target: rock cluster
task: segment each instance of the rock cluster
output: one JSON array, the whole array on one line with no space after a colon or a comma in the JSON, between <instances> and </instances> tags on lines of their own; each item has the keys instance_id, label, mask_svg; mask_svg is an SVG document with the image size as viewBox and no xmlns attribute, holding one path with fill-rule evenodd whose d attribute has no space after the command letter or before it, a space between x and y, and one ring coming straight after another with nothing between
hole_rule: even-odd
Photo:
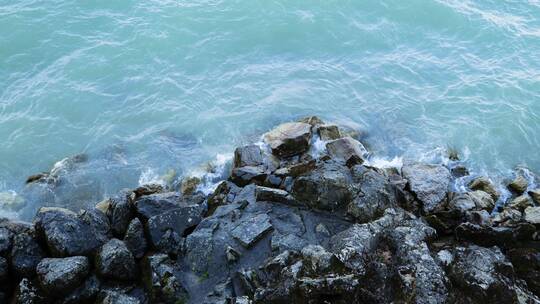
<instances>
[{"instance_id":1,"label":"rock cluster","mask_svg":"<svg viewBox=\"0 0 540 304\"><path fill-rule=\"evenodd\" d=\"M337 126L327 124L315 116L298 122L286 123L264 135L268 149L255 144L236 148L230 178L220 183L212 195L204 196L196 191L193 180L181 188L188 191L171 191L152 185L125 191L96 205L95 209L74 212L60 208L41 208L32 224L0 219L0 303L221 303L225 304L270 303L540 303L540 244L537 230L540 226L539 191L527 189L523 179L517 179L509 185L516 195L504 208L494 211L496 200L501 196L486 177L472 180L468 192L456 193L449 191L454 171L442 165L407 163L401 168L381 169L368 166L365 147ZM323 140L326 145L324 150L314 154L314 140Z\"/></svg>"}]
</instances>

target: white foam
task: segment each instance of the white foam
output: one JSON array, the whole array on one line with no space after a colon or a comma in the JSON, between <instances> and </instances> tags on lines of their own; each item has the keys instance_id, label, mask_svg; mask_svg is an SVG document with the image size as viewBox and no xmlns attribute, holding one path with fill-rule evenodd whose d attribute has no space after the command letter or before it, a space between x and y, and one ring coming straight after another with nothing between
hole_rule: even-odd
<instances>
[{"instance_id":1,"label":"white foam","mask_svg":"<svg viewBox=\"0 0 540 304\"><path fill-rule=\"evenodd\" d=\"M395 158L389 159L381 157L372 157L366 161L366 165L382 169L391 168L395 168L400 171L403 165L403 157L399 156L396 156Z\"/></svg>"},{"instance_id":2,"label":"white foam","mask_svg":"<svg viewBox=\"0 0 540 304\"><path fill-rule=\"evenodd\" d=\"M147 168L143 171L142 171L138 182L140 187L141 186L151 184L158 184L164 186L166 185L166 182L151 168Z\"/></svg>"},{"instance_id":3,"label":"white foam","mask_svg":"<svg viewBox=\"0 0 540 304\"><path fill-rule=\"evenodd\" d=\"M202 180L197 189L206 195L213 193L217 187L224 179L227 170L233 158L233 153L226 153L222 154L217 154L215 159L209 163L207 168L204 171L203 168L198 168L190 172L188 176L198 177Z\"/></svg>"}]
</instances>

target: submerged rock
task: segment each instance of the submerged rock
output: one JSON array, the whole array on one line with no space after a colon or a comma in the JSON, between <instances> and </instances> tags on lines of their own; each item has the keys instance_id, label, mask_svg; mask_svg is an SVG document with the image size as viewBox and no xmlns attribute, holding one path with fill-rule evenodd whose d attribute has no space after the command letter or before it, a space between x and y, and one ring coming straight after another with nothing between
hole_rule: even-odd
<instances>
[{"instance_id":1,"label":"submerged rock","mask_svg":"<svg viewBox=\"0 0 540 304\"><path fill-rule=\"evenodd\" d=\"M311 138L311 125L306 123L297 122L295 123L285 123L277 127L264 135L264 140L270 147L274 155L281 157L290 157L304 152L308 150Z\"/></svg>"}]
</instances>

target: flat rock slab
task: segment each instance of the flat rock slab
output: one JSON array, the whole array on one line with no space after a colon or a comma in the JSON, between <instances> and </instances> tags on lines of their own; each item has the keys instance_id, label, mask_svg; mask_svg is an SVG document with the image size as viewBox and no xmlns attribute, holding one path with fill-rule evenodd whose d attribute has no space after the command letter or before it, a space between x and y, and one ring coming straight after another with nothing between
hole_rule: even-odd
<instances>
[{"instance_id":1,"label":"flat rock slab","mask_svg":"<svg viewBox=\"0 0 540 304\"><path fill-rule=\"evenodd\" d=\"M446 196L450 181L450 173L448 169L440 165L436 165L420 163L405 164L402 169L403 176L408 180L411 190L415 193L417 197L423 204L423 208L424 212L429 213L436 209Z\"/></svg>"},{"instance_id":2,"label":"flat rock slab","mask_svg":"<svg viewBox=\"0 0 540 304\"><path fill-rule=\"evenodd\" d=\"M261 214L242 222L231 231L231 235L241 243L244 247L249 248L264 236L268 232L273 229L273 227L270 221L270 217L266 214Z\"/></svg>"},{"instance_id":3,"label":"flat rock slab","mask_svg":"<svg viewBox=\"0 0 540 304\"><path fill-rule=\"evenodd\" d=\"M264 140L271 148L273 154L282 157L290 157L304 152L308 150L311 138L311 125L307 123L297 122L293 122L291 123L285 123L268 132L264 136Z\"/></svg>"},{"instance_id":4,"label":"flat rock slab","mask_svg":"<svg viewBox=\"0 0 540 304\"><path fill-rule=\"evenodd\" d=\"M179 236L183 236L185 230L195 226L200 222L202 218L203 208L199 205L191 205L185 207L177 208L152 217L148 220L147 227L150 240L154 246L158 245L163 235L169 230L173 231Z\"/></svg>"}]
</instances>

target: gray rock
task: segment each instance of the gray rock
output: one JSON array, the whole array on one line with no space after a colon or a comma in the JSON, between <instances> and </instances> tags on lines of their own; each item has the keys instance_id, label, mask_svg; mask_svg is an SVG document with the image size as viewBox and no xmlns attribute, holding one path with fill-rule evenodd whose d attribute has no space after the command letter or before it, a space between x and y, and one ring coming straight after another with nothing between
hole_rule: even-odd
<instances>
[{"instance_id":1,"label":"gray rock","mask_svg":"<svg viewBox=\"0 0 540 304\"><path fill-rule=\"evenodd\" d=\"M430 213L438 209L445 198L447 193L450 181L450 174L447 168L440 165L434 165L419 163L414 163L410 164L405 164L402 169L403 176L408 180L410 188L416 195L423 205L423 209L425 213Z\"/></svg>"},{"instance_id":2,"label":"gray rock","mask_svg":"<svg viewBox=\"0 0 540 304\"><path fill-rule=\"evenodd\" d=\"M8 261L6 258L0 257L0 284L4 284L9 278L9 266Z\"/></svg>"},{"instance_id":3,"label":"gray rock","mask_svg":"<svg viewBox=\"0 0 540 304\"><path fill-rule=\"evenodd\" d=\"M491 195L494 201L498 200L500 196L500 194L496 189L495 187L487 177L478 177L474 179L468 185L470 189L475 190L480 190L485 192Z\"/></svg>"},{"instance_id":4,"label":"gray rock","mask_svg":"<svg viewBox=\"0 0 540 304\"><path fill-rule=\"evenodd\" d=\"M264 161L261 149L256 145L250 145L237 148L234 153L234 167L237 168L247 166L256 166L263 165Z\"/></svg>"},{"instance_id":5,"label":"gray rock","mask_svg":"<svg viewBox=\"0 0 540 304\"><path fill-rule=\"evenodd\" d=\"M312 208L327 210L333 210L344 209L352 200L356 192L352 181L352 177L349 168L335 162L325 162L320 164L315 170L306 175L298 177L294 182L292 189L292 193L295 199L303 203Z\"/></svg>"},{"instance_id":6,"label":"gray rock","mask_svg":"<svg viewBox=\"0 0 540 304\"><path fill-rule=\"evenodd\" d=\"M13 303L22 304L41 304L52 303L41 291L38 287L36 283L31 280L27 278L23 278L16 287Z\"/></svg>"},{"instance_id":7,"label":"gray rock","mask_svg":"<svg viewBox=\"0 0 540 304\"><path fill-rule=\"evenodd\" d=\"M76 304L85 303L92 304L94 303L100 289L101 284L95 275L93 275L86 279L84 283L72 292L65 297L61 302L63 304Z\"/></svg>"},{"instance_id":8,"label":"gray rock","mask_svg":"<svg viewBox=\"0 0 540 304\"><path fill-rule=\"evenodd\" d=\"M89 255L96 251L108 238L104 233L102 227L94 226L96 222L82 219L74 213L66 209L60 208L49 208L43 207L38 212L34 220L34 222L38 235L45 240L50 252L56 257L61 257L85 255Z\"/></svg>"},{"instance_id":9,"label":"gray rock","mask_svg":"<svg viewBox=\"0 0 540 304\"><path fill-rule=\"evenodd\" d=\"M4 227L0 228L0 255L4 254L10 251L12 242L12 234L10 230Z\"/></svg>"},{"instance_id":10,"label":"gray rock","mask_svg":"<svg viewBox=\"0 0 540 304\"><path fill-rule=\"evenodd\" d=\"M99 274L104 277L115 280L130 280L135 278L136 272L136 266L134 257L125 244L125 243L117 239L112 239L104 245L102 247L99 251L96 257L96 267Z\"/></svg>"},{"instance_id":11,"label":"gray rock","mask_svg":"<svg viewBox=\"0 0 540 304\"><path fill-rule=\"evenodd\" d=\"M110 206L108 210L108 215L110 219L112 229L116 237L120 237L124 235L130 222L134 216L134 213L132 208L132 204L130 200L129 193L122 192L116 197L110 199Z\"/></svg>"},{"instance_id":12,"label":"gray rock","mask_svg":"<svg viewBox=\"0 0 540 304\"><path fill-rule=\"evenodd\" d=\"M527 207L524 212L524 220L532 224L540 224L540 207Z\"/></svg>"},{"instance_id":13,"label":"gray rock","mask_svg":"<svg viewBox=\"0 0 540 304\"><path fill-rule=\"evenodd\" d=\"M123 293L119 291L105 291L98 301L97 300L96 304L142 304L140 300L133 296Z\"/></svg>"},{"instance_id":14,"label":"gray rock","mask_svg":"<svg viewBox=\"0 0 540 304\"><path fill-rule=\"evenodd\" d=\"M32 277L35 273L35 268L43 257L45 257L45 252L41 248L31 232L22 232L13 236L13 243L10 256L11 263L11 267L15 276L18 277Z\"/></svg>"},{"instance_id":15,"label":"gray rock","mask_svg":"<svg viewBox=\"0 0 540 304\"><path fill-rule=\"evenodd\" d=\"M330 156L335 159L345 162L348 167L361 164L364 162L363 156L367 151L360 142L350 137L344 137L331 141L326 144L326 148Z\"/></svg>"},{"instance_id":16,"label":"gray rock","mask_svg":"<svg viewBox=\"0 0 540 304\"><path fill-rule=\"evenodd\" d=\"M256 191L256 197L257 201L264 201L282 203L293 203L294 199L287 191L283 190L265 187L259 186L257 186Z\"/></svg>"},{"instance_id":17,"label":"gray rock","mask_svg":"<svg viewBox=\"0 0 540 304\"><path fill-rule=\"evenodd\" d=\"M183 201L180 193L174 192L169 192L165 193L160 193L144 196L140 198L135 201L135 209L137 214L143 221L147 221L148 219L152 217L177 208L186 205Z\"/></svg>"},{"instance_id":18,"label":"gray rock","mask_svg":"<svg viewBox=\"0 0 540 304\"><path fill-rule=\"evenodd\" d=\"M328 252L325 248L319 245L309 245L300 250L303 258L303 263L304 271L312 276L316 276L323 273L342 273L345 267L343 263L332 253Z\"/></svg>"},{"instance_id":19,"label":"gray rock","mask_svg":"<svg viewBox=\"0 0 540 304\"><path fill-rule=\"evenodd\" d=\"M260 214L248 219L243 221L231 231L231 235L240 242L243 246L248 248L252 246L256 242L264 236L265 234L273 229L272 225L270 222L270 217L266 214Z\"/></svg>"},{"instance_id":20,"label":"gray rock","mask_svg":"<svg viewBox=\"0 0 540 304\"><path fill-rule=\"evenodd\" d=\"M147 290L149 290L152 301L152 303L162 303L169 304L184 303L189 297L187 292L176 275L177 273L174 262L166 255L162 254L149 256L144 259L143 275L143 279L146 285Z\"/></svg>"},{"instance_id":21,"label":"gray rock","mask_svg":"<svg viewBox=\"0 0 540 304\"><path fill-rule=\"evenodd\" d=\"M202 206L198 205L189 205L170 210L160 214L152 216L148 221L147 226L148 235L150 238L150 242L153 246L157 246L160 242L162 237L167 231L171 230L179 236L183 236L186 230L195 226L201 221L203 212Z\"/></svg>"},{"instance_id":22,"label":"gray rock","mask_svg":"<svg viewBox=\"0 0 540 304\"><path fill-rule=\"evenodd\" d=\"M264 135L264 140L270 147L274 155L281 157L288 157L303 153L308 150L311 138L311 125L306 123L296 123L285 123L277 127Z\"/></svg>"},{"instance_id":23,"label":"gray rock","mask_svg":"<svg viewBox=\"0 0 540 304\"><path fill-rule=\"evenodd\" d=\"M519 194L524 193L527 189L528 185L528 181L523 176L519 175L513 181L508 184L508 188L515 192Z\"/></svg>"},{"instance_id":24,"label":"gray rock","mask_svg":"<svg viewBox=\"0 0 540 304\"><path fill-rule=\"evenodd\" d=\"M298 122L305 123L309 124L313 126L316 126L324 124L324 121L318 117L316 116L307 116L309 117L305 117L299 120Z\"/></svg>"},{"instance_id":25,"label":"gray rock","mask_svg":"<svg viewBox=\"0 0 540 304\"><path fill-rule=\"evenodd\" d=\"M308 245L308 242L304 239L294 234L289 234L273 233L271 241L271 246L272 250L281 252L289 250L297 251L301 251L304 247Z\"/></svg>"},{"instance_id":26,"label":"gray rock","mask_svg":"<svg viewBox=\"0 0 540 304\"><path fill-rule=\"evenodd\" d=\"M524 194L512 199L508 205L509 207L522 211L524 211L526 208L534 206L534 204L531 198L526 194Z\"/></svg>"},{"instance_id":27,"label":"gray rock","mask_svg":"<svg viewBox=\"0 0 540 304\"><path fill-rule=\"evenodd\" d=\"M124 242L129 250L131 251L134 257L138 259L143 257L146 251L147 247L147 243L146 238L144 234L144 228L142 224L138 218L134 218L130 223L127 230L124 238Z\"/></svg>"},{"instance_id":28,"label":"gray rock","mask_svg":"<svg viewBox=\"0 0 540 304\"><path fill-rule=\"evenodd\" d=\"M326 141L331 140L335 140L341 138L342 136L340 132L339 127L335 125L330 125L326 124L328 125L322 125L317 128L317 131L321 139Z\"/></svg>"},{"instance_id":29,"label":"gray rock","mask_svg":"<svg viewBox=\"0 0 540 304\"><path fill-rule=\"evenodd\" d=\"M517 295L513 280L514 272L512 265L500 251L497 247L487 248L472 245L465 248L457 248L454 253L455 259L451 266L450 273L449 273L453 283L458 287L459 293L467 295L476 303L517 303Z\"/></svg>"},{"instance_id":30,"label":"gray rock","mask_svg":"<svg viewBox=\"0 0 540 304\"><path fill-rule=\"evenodd\" d=\"M44 258L37 266L36 271L39 282L42 288L48 293L53 295L62 294L66 295L71 292L77 287L83 283L89 272L90 268L89 262L87 257L79 256L74 257L62 258Z\"/></svg>"},{"instance_id":31,"label":"gray rock","mask_svg":"<svg viewBox=\"0 0 540 304\"><path fill-rule=\"evenodd\" d=\"M536 204L540 204L540 189L535 189L528 192L528 193Z\"/></svg>"},{"instance_id":32,"label":"gray rock","mask_svg":"<svg viewBox=\"0 0 540 304\"><path fill-rule=\"evenodd\" d=\"M448 204L448 209L453 210L457 210L462 213L473 210L484 210L491 211L495 207L495 203L492 198L489 194L480 190L469 192L456 195Z\"/></svg>"},{"instance_id":33,"label":"gray rock","mask_svg":"<svg viewBox=\"0 0 540 304\"><path fill-rule=\"evenodd\" d=\"M238 168L233 168L231 176L231 181L237 185L241 187L245 186L251 183L256 183L254 184L262 185L267 178L267 174L263 166L246 166Z\"/></svg>"}]
</instances>

